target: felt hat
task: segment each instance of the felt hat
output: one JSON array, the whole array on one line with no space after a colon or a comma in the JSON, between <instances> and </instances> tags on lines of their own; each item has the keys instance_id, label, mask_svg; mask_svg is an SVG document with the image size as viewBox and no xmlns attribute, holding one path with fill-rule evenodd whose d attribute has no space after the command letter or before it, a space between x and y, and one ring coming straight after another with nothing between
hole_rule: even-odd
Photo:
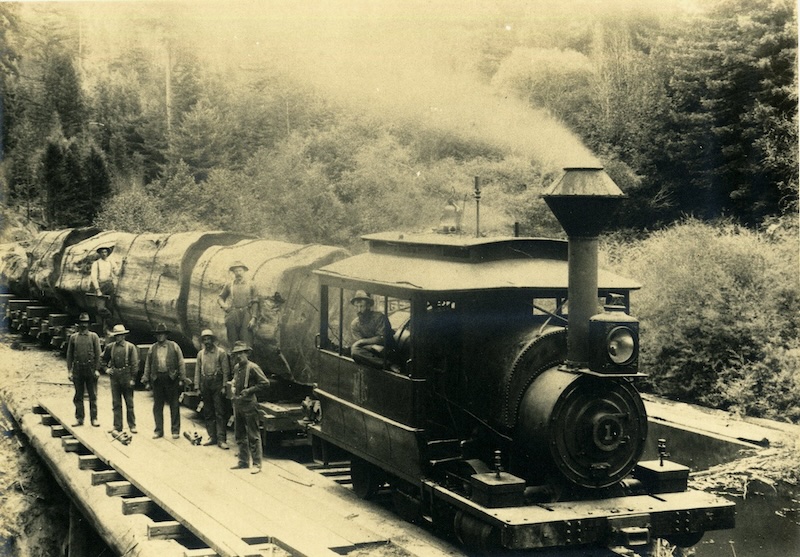
<instances>
[{"instance_id":1,"label":"felt hat","mask_svg":"<svg viewBox=\"0 0 800 557\"><path fill-rule=\"evenodd\" d=\"M84 312L79 315L78 322L82 323L86 323L90 322L90 318L88 314L89 313Z\"/></svg>"},{"instance_id":2,"label":"felt hat","mask_svg":"<svg viewBox=\"0 0 800 557\"><path fill-rule=\"evenodd\" d=\"M101 250L107 250L109 254L113 251L114 247L113 245L110 246L106 245L102 245L96 248L96 253L100 253Z\"/></svg>"},{"instance_id":3,"label":"felt hat","mask_svg":"<svg viewBox=\"0 0 800 557\"><path fill-rule=\"evenodd\" d=\"M216 336L211 329L205 329L201 331L200 337L201 339L205 337L217 338L216 337Z\"/></svg>"},{"instance_id":4,"label":"felt hat","mask_svg":"<svg viewBox=\"0 0 800 557\"><path fill-rule=\"evenodd\" d=\"M244 269L246 271L250 270L249 269L246 264L239 260L236 260L230 265L229 270L233 271L234 268L240 267Z\"/></svg>"},{"instance_id":5,"label":"felt hat","mask_svg":"<svg viewBox=\"0 0 800 557\"><path fill-rule=\"evenodd\" d=\"M130 331L125 328L123 324L117 324L116 326L115 324L110 332L110 336L115 336L129 333Z\"/></svg>"},{"instance_id":6,"label":"felt hat","mask_svg":"<svg viewBox=\"0 0 800 557\"><path fill-rule=\"evenodd\" d=\"M165 334L170 332L165 323L159 323L156 327L153 332L156 335L161 334Z\"/></svg>"},{"instance_id":7,"label":"felt hat","mask_svg":"<svg viewBox=\"0 0 800 557\"><path fill-rule=\"evenodd\" d=\"M370 305L374 305L374 301L371 297L366 291L362 290L357 290L350 302L353 305L356 301L363 300L367 301Z\"/></svg>"},{"instance_id":8,"label":"felt hat","mask_svg":"<svg viewBox=\"0 0 800 557\"><path fill-rule=\"evenodd\" d=\"M231 350L231 355L239 352L249 352L253 349L245 343L241 341L236 341L233 346Z\"/></svg>"}]
</instances>

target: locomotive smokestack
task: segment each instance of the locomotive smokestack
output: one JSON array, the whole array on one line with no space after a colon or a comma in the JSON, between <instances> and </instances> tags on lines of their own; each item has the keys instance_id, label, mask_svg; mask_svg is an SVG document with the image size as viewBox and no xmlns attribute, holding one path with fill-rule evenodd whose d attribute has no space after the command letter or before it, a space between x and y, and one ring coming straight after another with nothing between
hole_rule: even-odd
<instances>
[{"instance_id":1,"label":"locomotive smokestack","mask_svg":"<svg viewBox=\"0 0 800 557\"><path fill-rule=\"evenodd\" d=\"M598 312L598 236L625 195L604 171L602 167L564 168L565 174L546 190L542 197L566 232L569 240L568 270L569 274L568 285L569 312L568 317L568 352L567 363L569 367L586 368L590 357L589 336L589 319Z\"/></svg>"}]
</instances>

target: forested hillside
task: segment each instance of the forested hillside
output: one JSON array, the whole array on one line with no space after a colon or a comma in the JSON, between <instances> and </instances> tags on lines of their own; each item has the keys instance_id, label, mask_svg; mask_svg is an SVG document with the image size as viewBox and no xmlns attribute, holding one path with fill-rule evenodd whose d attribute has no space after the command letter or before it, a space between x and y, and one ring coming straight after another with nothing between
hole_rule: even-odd
<instances>
[{"instance_id":1,"label":"forested hillside","mask_svg":"<svg viewBox=\"0 0 800 557\"><path fill-rule=\"evenodd\" d=\"M610 2L599 12L594 1L570 0L555 8L546 3L475 3L463 8L451 3L386 2L380 10L360 2L329 6L276 3L223 7L218 3L92 3L1 4L2 180L5 203L22 207L33 220L49 228L91 223L131 230L223 228L284 237L295 241L349 244L361 233L393 227L412 229L434 225L442 203L452 195L462 204L476 174L484 181L487 227L505 230L516 220L531 234L561 232L537 196L563 166L600 162L630 198L619 227L653 230L688 214L704 220L725 216L754 228L765 218L797 211L797 158L796 13L790 0L725 0L715 4Z\"/></svg>"},{"instance_id":2,"label":"forested hillside","mask_svg":"<svg viewBox=\"0 0 800 557\"><path fill-rule=\"evenodd\" d=\"M798 158L797 15L792 0L608 0L431 2L354 0L346 2L296 2L0 3L0 188L3 204L39 227L54 228L92 224L130 232L223 229L304 243L317 242L361 249L360 234L391 229L414 230L434 228L448 198L465 210L465 226L474 227L473 179L481 177L481 231L509 234L515 221L527 235L564 235L539 196L565 166L602 165L628 197L607 243L607 263L645 283L633 306L643 325L643 367L650 373L649 388L666 395L763 416L800 421L800 285L798 255Z\"/></svg>"}]
</instances>

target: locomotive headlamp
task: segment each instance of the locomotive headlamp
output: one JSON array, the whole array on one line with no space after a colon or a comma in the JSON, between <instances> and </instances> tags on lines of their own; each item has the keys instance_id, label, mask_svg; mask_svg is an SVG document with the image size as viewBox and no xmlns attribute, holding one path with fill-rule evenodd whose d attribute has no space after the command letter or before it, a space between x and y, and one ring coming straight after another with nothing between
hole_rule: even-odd
<instances>
[{"instance_id":1,"label":"locomotive headlamp","mask_svg":"<svg viewBox=\"0 0 800 557\"><path fill-rule=\"evenodd\" d=\"M638 369L639 335L639 324L637 319L628 315L622 311L610 311L598 315L592 316L589 321L589 334L590 354L589 369L595 374L624 375L637 375Z\"/></svg>"},{"instance_id":2,"label":"locomotive headlamp","mask_svg":"<svg viewBox=\"0 0 800 557\"><path fill-rule=\"evenodd\" d=\"M629 327L619 326L610 331L607 338L607 347L609 359L615 364L620 365L628 364L632 360L636 353L636 340L634 337L634 333Z\"/></svg>"}]
</instances>

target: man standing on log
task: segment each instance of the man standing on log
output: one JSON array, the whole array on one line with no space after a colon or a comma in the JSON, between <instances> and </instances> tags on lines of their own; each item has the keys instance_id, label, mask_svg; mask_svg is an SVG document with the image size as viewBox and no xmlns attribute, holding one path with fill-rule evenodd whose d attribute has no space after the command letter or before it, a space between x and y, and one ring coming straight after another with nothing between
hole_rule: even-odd
<instances>
[{"instance_id":1,"label":"man standing on log","mask_svg":"<svg viewBox=\"0 0 800 557\"><path fill-rule=\"evenodd\" d=\"M253 467L251 474L261 473L263 451L262 446L262 441L259 429L259 412L257 404L257 394L269 388L270 384L264 373L258 365L249 361L249 355L251 348L239 340L232 348L231 353L236 362L234 366L231 393L234 412L234 427L235 437L238 447L238 464L231 469L244 469L250 467L250 459L252 458Z\"/></svg>"},{"instance_id":2,"label":"man standing on log","mask_svg":"<svg viewBox=\"0 0 800 557\"><path fill-rule=\"evenodd\" d=\"M68 341L66 357L69 380L74 383L75 393L73 398L76 421L73 426L82 426L85 418L84 397L84 392L88 392L91 425L95 427L99 427L97 404L97 379L99 375L100 351L100 344L98 335L89 329L90 319L88 313L81 313L78 322L79 330L71 335Z\"/></svg>"},{"instance_id":3,"label":"man standing on log","mask_svg":"<svg viewBox=\"0 0 800 557\"><path fill-rule=\"evenodd\" d=\"M164 437L163 409L166 402L170 410L172 439L178 439L180 435L180 417L179 398L186 379L185 363L182 350L176 342L166 339L169 331L164 323L159 323L154 332L157 342L151 346L145 359L145 366L142 379L145 388L152 388L153 394L153 411L155 423L154 439Z\"/></svg>"},{"instance_id":4,"label":"man standing on log","mask_svg":"<svg viewBox=\"0 0 800 557\"><path fill-rule=\"evenodd\" d=\"M97 312L102 331L104 335L106 334L115 310L115 296L116 284L119 271L117 264L113 260L109 259L113 246L99 246L96 251L100 255L93 263L91 269L91 284L94 290L97 301Z\"/></svg>"},{"instance_id":5,"label":"man standing on log","mask_svg":"<svg viewBox=\"0 0 800 557\"><path fill-rule=\"evenodd\" d=\"M218 298L218 304L225 312L225 322L228 344L233 345L239 340L251 347L253 343L253 334L256 327L260 308L258 295L255 285L244 275L249 269L242 261L236 261L228 268L234 275L234 279L224 286Z\"/></svg>"},{"instance_id":6,"label":"man standing on log","mask_svg":"<svg viewBox=\"0 0 800 557\"><path fill-rule=\"evenodd\" d=\"M227 426L225 396L225 383L230 380L230 366L227 353L216 345L214 332L209 329L201 331L201 340L204 346L198 353L196 361L194 381L195 387L200 390L206 427L209 439L203 444L207 446L217 444L223 449L228 449L227 441Z\"/></svg>"},{"instance_id":7,"label":"man standing on log","mask_svg":"<svg viewBox=\"0 0 800 557\"><path fill-rule=\"evenodd\" d=\"M123 432L122 408L123 399L125 404L127 421L130 432L134 434L137 433L134 409L134 386L139 363L139 355L137 347L126 340L125 335L129 332L121 323L114 326L111 332L114 342L106 347L103 357L110 380L112 400L113 422L113 427L116 432Z\"/></svg>"}]
</instances>

